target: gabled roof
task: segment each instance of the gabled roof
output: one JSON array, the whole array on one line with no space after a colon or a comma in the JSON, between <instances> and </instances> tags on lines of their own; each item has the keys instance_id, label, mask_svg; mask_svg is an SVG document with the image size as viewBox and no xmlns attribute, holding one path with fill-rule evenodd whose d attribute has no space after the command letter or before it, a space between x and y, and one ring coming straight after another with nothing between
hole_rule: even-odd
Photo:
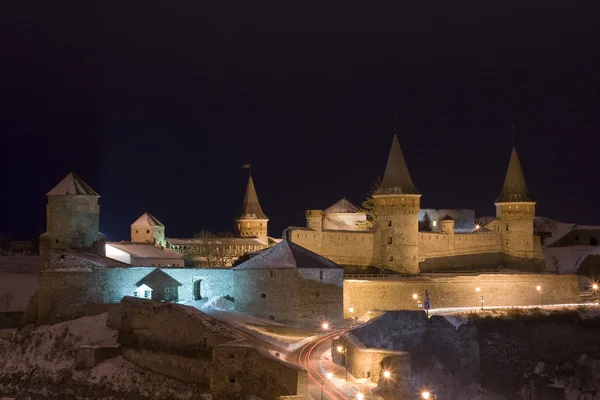
<instances>
[{"instance_id":1,"label":"gabled roof","mask_svg":"<svg viewBox=\"0 0 600 400\"><path fill-rule=\"evenodd\" d=\"M397 135L394 135L385 171L382 182L379 188L375 191L374 195L395 194L421 194L413 183L404 156L400 147Z\"/></svg>"},{"instance_id":2,"label":"gabled roof","mask_svg":"<svg viewBox=\"0 0 600 400\"><path fill-rule=\"evenodd\" d=\"M306 249L297 244L284 239L279 243L263 251L249 260L231 269L237 270L252 269L287 268L314 268L318 269L335 268L343 268L328 259Z\"/></svg>"},{"instance_id":3,"label":"gabled roof","mask_svg":"<svg viewBox=\"0 0 600 400\"><path fill-rule=\"evenodd\" d=\"M328 208L324 212L325 214L340 213L355 213L360 212L360 209L352 204L345 198L343 198Z\"/></svg>"},{"instance_id":4,"label":"gabled roof","mask_svg":"<svg viewBox=\"0 0 600 400\"><path fill-rule=\"evenodd\" d=\"M164 225L148 212L144 212L131 226L164 226Z\"/></svg>"},{"instance_id":5,"label":"gabled roof","mask_svg":"<svg viewBox=\"0 0 600 400\"><path fill-rule=\"evenodd\" d=\"M182 284L172 277L166 273L159 269L155 269L135 284L138 287L144 284L148 286L153 289L158 286L182 286Z\"/></svg>"},{"instance_id":6,"label":"gabled roof","mask_svg":"<svg viewBox=\"0 0 600 400\"><path fill-rule=\"evenodd\" d=\"M238 219L268 219L264 213L259 203L255 187L253 181L252 177L249 177L247 186L243 201L242 207Z\"/></svg>"},{"instance_id":7,"label":"gabled roof","mask_svg":"<svg viewBox=\"0 0 600 400\"><path fill-rule=\"evenodd\" d=\"M529 195L527 186L525 182L523 171L521 165L516 149L513 147L502 191L496 202L531 202L535 201Z\"/></svg>"},{"instance_id":8,"label":"gabled roof","mask_svg":"<svg viewBox=\"0 0 600 400\"><path fill-rule=\"evenodd\" d=\"M71 172L66 176L51 190L47 194L47 196L77 195L84 195L95 196L99 197L99 194L96 192L88 185L74 172Z\"/></svg>"}]
</instances>

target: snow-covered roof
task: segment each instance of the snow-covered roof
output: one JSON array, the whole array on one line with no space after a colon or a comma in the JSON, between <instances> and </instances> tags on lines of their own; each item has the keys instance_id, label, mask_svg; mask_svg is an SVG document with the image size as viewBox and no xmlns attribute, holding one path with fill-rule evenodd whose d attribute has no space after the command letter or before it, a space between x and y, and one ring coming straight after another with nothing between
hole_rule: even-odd
<instances>
[{"instance_id":1,"label":"snow-covered roof","mask_svg":"<svg viewBox=\"0 0 600 400\"><path fill-rule=\"evenodd\" d=\"M344 213L355 213L360 212L360 209L351 203L344 197L340 200L325 210L323 214Z\"/></svg>"},{"instance_id":2,"label":"snow-covered roof","mask_svg":"<svg viewBox=\"0 0 600 400\"><path fill-rule=\"evenodd\" d=\"M375 193L376 195L397 194L421 194L415 186L410 175L405 158L402 152L397 135L394 135L383 178L381 184Z\"/></svg>"},{"instance_id":3,"label":"snow-covered roof","mask_svg":"<svg viewBox=\"0 0 600 400\"><path fill-rule=\"evenodd\" d=\"M47 194L47 196L77 195L99 196L97 192L96 192L79 177L75 172L71 172L64 178L51 190Z\"/></svg>"},{"instance_id":4,"label":"snow-covered roof","mask_svg":"<svg viewBox=\"0 0 600 400\"><path fill-rule=\"evenodd\" d=\"M147 212L145 212L130 226L146 226L144 227L153 226L164 226L161 222L157 220L154 216Z\"/></svg>"},{"instance_id":5,"label":"snow-covered roof","mask_svg":"<svg viewBox=\"0 0 600 400\"><path fill-rule=\"evenodd\" d=\"M183 256L171 250L158 248L154 244L146 243L141 243L121 242L113 243L111 242L106 244L123 251L135 258L170 259L182 259Z\"/></svg>"},{"instance_id":6,"label":"snow-covered roof","mask_svg":"<svg viewBox=\"0 0 600 400\"><path fill-rule=\"evenodd\" d=\"M171 245L197 245L212 244L235 245L267 245L263 241L255 237L249 237L245 238L166 238L167 242Z\"/></svg>"},{"instance_id":7,"label":"snow-covered roof","mask_svg":"<svg viewBox=\"0 0 600 400\"><path fill-rule=\"evenodd\" d=\"M287 268L314 268L318 269L333 268L343 268L326 258L319 255L302 247L297 244L284 239L276 245L263 251L245 262L233 268L237 270L252 269Z\"/></svg>"},{"instance_id":8,"label":"snow-covered roof","mask_svg":"<svg viewBox=\"0 0 600 400\"><path fill-rule=\"evenodd\" d=\"M554 271L563 274L571 274L576 273L583 261L590 255L600 255L600 246L581 246L549 247L544 248L542 252L545 260L545 263L549 271Z\"/></svg>"}]
</instances>

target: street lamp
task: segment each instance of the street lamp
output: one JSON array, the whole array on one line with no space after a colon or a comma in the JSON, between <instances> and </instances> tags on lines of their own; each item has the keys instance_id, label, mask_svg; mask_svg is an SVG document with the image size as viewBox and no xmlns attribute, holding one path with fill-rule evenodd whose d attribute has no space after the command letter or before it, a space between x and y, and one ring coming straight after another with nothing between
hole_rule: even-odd
<instances>
[{"instance_id":1,"label":"street lamp","mask_svg":"<svg viewBox=\"0 0 600 400\"><path fill-rule=\"evenodd\" d=\"M592 289L596 296L596 301L599 302L600 302L600 296L598 294L598 290L600 287L597 282L592 284Z\"/></svg>"},{"instance_id":2,"label":"street lamp","mask_svg":"<svg viewBox=\"0 0 600 400\"><path fill-rule=\"evenodd\" d=\"M346 371L345 375L345 379L346 383L348 382L348 378L347 359L347 349L340 345L337 346L337 351L341 354L343 355L344 365L344 367Z\"/></svg>"},{"instance_id":3,"label":"street lamp","mask_svg":"<svg viewBox=\"0 0 600 400\"><path fill-rule=\"evenodd\" d=\"M383 374L384 378L388 379L392 376L390 372L388 371L384 371Z\"/></svg>"},{"instance_id":4,"label":"street lamp","mask_svg":"<svg viewBox=\"0 0 600 400\"><path fill-rule=\"evenodd\" d=\"M476 288L476 292L479 293L480 293L481 307L482 312L484 308L483 304L484 302L484 297L482 292L481 294L481 290L480 288Z\"/></svg>"},{"instance_id":5,"label":"street lamp","mask_svg":"<svg viewBox=\"0 0 600 400\"><path fill-rule=\"evenodd\" d=\"M362 393L358 393L356 397L357 399L358 400L364 400L364 394Z\"/></svg>"},{"instance_id":6,"label":"street lamp","mask_svg":"<svg viewBox=\"0 0 600 400\"><path fill-rule=\"evenodd\" d=\"M329 324L326 322L325 321L322 325L323 330L328 330L329 328Z\"/></svg>"},{"instance_id":7,"label":"street lamp","mask_svg":"<svg viewBox=\"0 0 600 400\"><path fill-rule=\"evenodd\" d=\"M328 381L332 379L333 375L333 373L331 372L327 372L325 376ZM324 394L324 384L325 383L321 384L321 400L323 400Z\"/></svg>"},{"instance_id":8,"label":"street lamp","mask_svg":"<svg viewBox=\"0 0 600 400\"><path fill-rule=\"evenodd\" d=\"M434 394L428 391L425 391L421 392L421 397L424 399L431 399L433 400L437 398L438 397Z\"/></svg>"},{"instance_id":9,"label":"street lamp","mask_svg":"<svg viewBox=\"0 0 600 400\"><path fill-rule=\"evenodd\" d=\"M349 310L350 313L353 313L354 312L354 308L352 307L350 307Z\"/></svg>"},{"instance_id":10,"label":"street lamp","mask_svg":"<svg viewBox=\"0 0 600 400\"><path fill-rule=\"evenodd\" d=\"M544 304L543 301L543 292L542 287L541 285L537 285L536 288L536 289L540 294L540 298L541 306L542 308Z\"/></svg>"}]
</instances>

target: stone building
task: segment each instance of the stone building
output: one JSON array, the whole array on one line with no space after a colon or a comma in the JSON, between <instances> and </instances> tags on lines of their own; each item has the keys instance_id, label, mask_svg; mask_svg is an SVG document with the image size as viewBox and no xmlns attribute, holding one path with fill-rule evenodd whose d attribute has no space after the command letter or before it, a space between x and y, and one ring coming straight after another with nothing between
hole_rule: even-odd
<instances>
[{"instance_id":1,"label":"stone building","mask_svg":"<svg viewBox=\"0 0 600 400\"><path fill-rule=\"evenodd\" d=\"M333 262L290 241L284 240L280 243L264 251L245 262L233 268L235 310L289 324L313 327L319 326L324 322L341 327L343 316L342 302L343 296L343 269Z\"/></svg>"},{"instance_id":2,"label":"stone building","mask_svg":"<svg viewBox=\"0 0 600 400\"><path fill-rule=\"evenodd\" d=\"M519 158L513 147L501 195L495 200L496 218L483 227L473 223L473 230L464 229L464 222L470 218L468 210L462 212L461 226L457 229L454 217L444 221L439 219L453 213L449 210L436 216L436 229L429 232L419 232L419 214L423 214L420 205L421 194L413 182L397 137L394 136L381 185L373 195L375 212L377 219L374 227L370 231L333 229L332 225L326 226L324 213L320 210L306 210L306 227L291 227L286 231L287 239L342 265L365 267L373 266L406 274L415 274L428 271L461 271L502 267L537 272L545 270L540 238L534 234L533 225L535 214L535 204L528 192Z\"/></svg>"}]
</instances>

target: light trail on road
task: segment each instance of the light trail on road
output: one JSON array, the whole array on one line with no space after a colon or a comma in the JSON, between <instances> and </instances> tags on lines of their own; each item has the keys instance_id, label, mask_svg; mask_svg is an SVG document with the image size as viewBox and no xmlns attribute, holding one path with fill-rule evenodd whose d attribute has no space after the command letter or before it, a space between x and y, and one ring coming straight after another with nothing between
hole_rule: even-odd
<instances>
[{"instance_id":1,"label":"light trail on road","mask_svg":"<svg viewBox=\"0 0 600 400\"><path fill-rule=\"evenodd\" d=\"M346 332L348 330L339 330L325 335L318 339L305 345L299 354L298 359L298 364L307 370L308 376L318 387L322 388L323 394L327 394L329 399L338 400L338 399L347 400L351 400L337 389L325 376L321 374L319 366L319 360L311 360L312 353L327 341ZM318 367L315 367L311 361L316 361ZM332 389L334 393L331 392Z\"/></svg>"}]
</instances>

